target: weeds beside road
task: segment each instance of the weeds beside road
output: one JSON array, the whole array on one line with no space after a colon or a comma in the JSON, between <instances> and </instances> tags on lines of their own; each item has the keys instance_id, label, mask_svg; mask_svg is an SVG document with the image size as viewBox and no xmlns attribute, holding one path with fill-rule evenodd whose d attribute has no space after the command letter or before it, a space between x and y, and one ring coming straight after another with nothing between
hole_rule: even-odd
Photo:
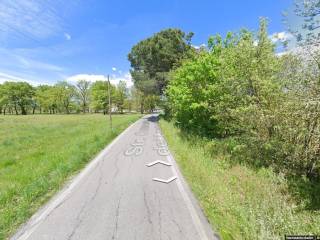
<instances>
[{"instance_id":1,"label":"weeds beside road","mask_svg":"<svg viewBox=\"0 0 320 240\"><path fill-rule=\"evenodd\" d=\"M206 140L185 134L171 123L161 119L160 124L165 137L174 156L192 190L196 195L210 222L224 240L233 239L283 239L285 234L320 234L320 211L308 208L308 195L296 196L287 179L267 168L254 168L247 165L234 162L228 150L228 140ZM308 185L303 185L306 192Z\"/></svg>"}]
</instances>

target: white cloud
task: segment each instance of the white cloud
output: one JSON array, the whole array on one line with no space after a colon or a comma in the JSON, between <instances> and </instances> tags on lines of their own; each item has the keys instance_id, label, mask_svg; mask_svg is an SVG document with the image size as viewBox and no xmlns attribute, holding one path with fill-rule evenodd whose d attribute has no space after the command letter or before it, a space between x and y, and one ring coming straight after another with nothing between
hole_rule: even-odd
<instances>
[{"instance_id":1,"label":"white cloud","mask_svg":"<svg viewBox=\"0 0 320 240\"><path fill-rule=\"evenodd\" d=\"M278 43L278 42L282 43L287 41L293 38L293 35L291 33L285 32L277 32L279 33L275 33L269 36L272 42L274 43Z\"/></svg>"},{"instance_id":2,"label":"white cloud","mask_svg":"<svg viewBox=\"0 0 320 240\"><path fill-rule=\"evenodd\" d=\"M66 78L66 80L72 83L74 83L80 80L86 80L91 82L100 81L107 81L107 76L105 75L87 74L77 74ZM121 81L125 81L126 82L128 87L130 87L133 85L132 78L130 73L125 73L127 74L119 75L115 75L113 74L111 78L110 76L110 82L113 84L117 84Z\"/></svg>"},{"instance_id":3,"label":"white cloud","mask_svg":"<svg viewBox=\"0 0 320 240\"><path fill-rule=\"evenodd\" d=\"M10 37L14 37L18 39L29 39L35 41L38 39L43 39L55 35L62 30L62 21L58 13L57 9L58 5L57 6L58 1L52 0L43 1L41 0L30 0L26 1L16 0L0 0L0 20L1 18L0 26L1 32L0 36L0 40L8 39L6 38Z\"/></svg>"},{"instance_id":4,"label":"white cloud","mask_svg":"<svg viewBox=\"0 0 320 240\"><path fill-rule=\"evenodd\" d=\"M202 48L206 48L206 44L202 43L204 44L197 45L193 45L191 46L197 50L201 49Z\"/></svg>"},{"instance_id":5,"label":"white cloud","mask_svg":"<svg viewBox=\"0 0 320 240\"><path fill-rule=\"evenodd\" d=\"M117 71L117 68L116 67L112 67L112 71Z\"/></svg>"},{"instance_id":6,"label":"white cloud","mask_svg":"<svg viewBox=\"0 0 320 240\"><path fill-rule=\"evenodd\" d=\"M72 39L70 38L72 38L70 34L66 33L64 33L64 37L65 37L67 41L68 39L68 41Z\"/></svg>"},{"instance_id":7,"label":"white cloud","mask_svg":"<svg viewBox=\"0 0 320 240\"><path fill-rule=\"evenodd\" d=\"M66 79L67 81L75 83L76 82L80 80L84 80L92 82L99 81L103 81L107 80L107 77L104 75L87 74L75 74L77 75L70 76Z\"/></svg>"}]
</instances>

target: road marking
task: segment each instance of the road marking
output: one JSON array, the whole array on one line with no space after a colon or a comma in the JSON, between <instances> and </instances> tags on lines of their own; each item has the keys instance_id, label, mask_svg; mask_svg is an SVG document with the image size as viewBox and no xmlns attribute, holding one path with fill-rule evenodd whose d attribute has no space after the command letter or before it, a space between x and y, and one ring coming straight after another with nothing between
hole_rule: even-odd
<instances>
[{"instance_id":1,"label":"road marking","mask_svg":"<svg viewBox=\"0 0 320 240\"><path fill-rule=\"evenodd\" d=\"M201 240L209 240L205 230L197 212L191 200L182 183L181 180L176 177L175 179L177 179L176 183L180 193L188 209L194 224L196 228ZM167 154L166 157L168 162L173 165L172 170L172 171L175 176L179 176L179 175L176 169L176 165L174 163L175 161L172 156L169 150L169 149L166 150ZM166 142L164 137L162 135L160 129L156 134L159 138L163 139L164 142Z\"/></svg>"},{"instance_id":2,"label":"road marking","mask_svg":"<svg viewBox=\"0 0 320 240\"><path fill-rule=\"evenodd\" d=\"M131 145L131 147L124 152L125 156L130 156L134 154L137 156L141 155L143 152L143 150L144 140L142 140L136 139Z\"/></svg>"},{"instance_id":3,"label":"road marking","mask_svg":"<svg viewBox=\"0 0 320 240\"><path fill-rule=\"evenodd\" d=\"M155 150L157 150L157 151L160 156L167 156L169 153L168 148L166 146L158 147L159 146L152 148Z\"/></svg>"},{"instance_id":4,"label":"road marking","mask_svg":"<svg viewBox=\"0 0 320 240\"><path fill-rule=\"evenodd\" d=\"M139 146L137 147L138 146L134 146L132 147L131 147L127 150L126 150L124 154L126 155L124 156L130 156L134 154L134 155L138 156L142 154L143 150L143 148Z\"/></svg>"},{"instance_id":5,"label":"road marking","mask_svg":"<svg viewBox=\"0 0 320 240\"><path fill-rule=\"evenodd\" d=\"M159 161L155 161L151 163L145 165L149 167L156 165L157 164L162 164L168 166L172 166L172 164L162 161L158 160Z\"/></svg>"},{"instance_id":6,"label":"road marking","mask_svg":"<svg viewBox=\"0 0 320 240\"><path fill-rule=\"evenodd\" d=\"M89 174L106 155L115 144L126 134L136 125L142 120L139 119L120 134L103 150L99 153L97 157L88 164L74 179L66 188L58 193L58 195L42 209L40 210L34 215L31 218L12 238L12 240L27 240L30 236L37 228L43 220L45 220L48 215L63 202L66 198L72 191L82 180L85 177Z\"/></svg>"},{"instance_id":7,"label":"road marking","mask_svg":"<svg viewBox=\"0 0 320 240\"><path fill-rule=\"evenodd\" d=\"M154 178L151 180L156 181L168 184L169 183L177 179L177 176L174 176L170 178L166 180L165 180L158 178Z\"/></svg>"},{"instance_id":8,"label":"road marking","mask_svg":"<svg viewBox=\"0 0 320 240\"><path fill-rule=\"evenodd\" d=\"M186 204L194 223L201 240L209 240L201 222L201 221L195 208L182 184L182 182L178 179L176 182L176 183L181 194ZM170 153L169 154L167 157L168 162L173 163L173 158ZM178 175L176 170L175 167L172 167L173 174Z\"/></svg>"}]
</instances>

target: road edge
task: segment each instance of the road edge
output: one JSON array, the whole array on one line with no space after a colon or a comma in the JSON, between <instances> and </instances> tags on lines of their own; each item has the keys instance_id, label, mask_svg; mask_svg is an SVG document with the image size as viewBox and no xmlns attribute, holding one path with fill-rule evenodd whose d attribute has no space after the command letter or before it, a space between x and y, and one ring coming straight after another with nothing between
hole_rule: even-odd
<instances>
[{"instance_id":1,"label":"road edge","mask_svg":"<svg viewBox=\"0 0 320 240\"><path fill-rule=\"evenodd\" d=\"M221 239L219 235L207 218L205 213L196 197L192 191L188 183L184 177L177 162L176 161L164 134L158 121L158 127L161 133L162 137L166 142L169 154L167 157L168 162L174 166L174 172L178 177L177 185L191 216L200 236L202 237L201 240L208 240L208 236L210 240L219 240Z\"/></svg>"},{"instance_id":2,"label":"road edge","mask_svg":"<svg viewBox=\"0 0 320 240\"><path fill-rule=\"evenodd\" d=\"M21 225L18 229L9 239L12 240L26 240L37 228L46 217L56 208L63 203L66 198L72 191L75 187L79 185L82 180L89 174L108 153L112 147L114 145L128 132L144 118L144 116L142 116L124 130L91 160L88 163L85 167L73 176L71 178L69 181L66 181L65 186L51 197L48 202L41 207L31 216L27 222Z\"/></svg>"}]
</instances>

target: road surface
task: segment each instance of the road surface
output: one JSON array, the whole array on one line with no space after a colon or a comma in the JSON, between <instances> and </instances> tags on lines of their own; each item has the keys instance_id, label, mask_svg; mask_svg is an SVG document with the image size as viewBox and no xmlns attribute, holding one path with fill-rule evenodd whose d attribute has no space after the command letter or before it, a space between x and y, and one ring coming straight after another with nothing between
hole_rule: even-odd
<instances>
[{"instance_id":1,"label":"road surface","mask_svg":"<svg viewBox=\"0 0 320 240\"><path fill-rule=\"evenodd\" d=\"M45 206L36 213L11 239L16 240L73 240L77 239L90 240L184 240L207 240L218 239L212 231L210 226L185 182L176 164L169 151L159 128L156 115L148 115L135 123L125 131L103 151L72 181Z\"/></svg>"}]
</instances>

